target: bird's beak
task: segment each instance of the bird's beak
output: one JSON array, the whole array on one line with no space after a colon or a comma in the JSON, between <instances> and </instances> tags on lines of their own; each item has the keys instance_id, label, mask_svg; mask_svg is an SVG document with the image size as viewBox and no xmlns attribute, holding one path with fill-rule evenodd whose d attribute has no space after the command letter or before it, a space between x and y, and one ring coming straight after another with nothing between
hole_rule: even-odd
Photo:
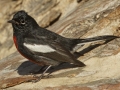
<instances>
[{"instance_id":1,"label":"bird's beak","mask_svg":"<svg viewBox=\"0 0 120 90\"><path fill-rule=\"evenodd\" d=\"M19 24L19 23L14 20L9 20L8 23Z\"/></svg>"},{"instance_id":2,"label":"bird's beak","mask_svg":"<svg viewBox=\"0 0 120 90\"><path fill-rule=\"evenodd\" d=\"M9 20L8 23L15 23L15 21L13 20Z\"/></svg>"}]
</instances>

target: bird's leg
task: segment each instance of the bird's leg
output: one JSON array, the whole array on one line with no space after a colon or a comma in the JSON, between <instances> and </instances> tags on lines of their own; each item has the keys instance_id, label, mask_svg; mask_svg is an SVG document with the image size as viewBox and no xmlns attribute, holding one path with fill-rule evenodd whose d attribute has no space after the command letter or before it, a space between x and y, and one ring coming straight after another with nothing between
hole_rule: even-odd
<instances>
[{"instance_id":1,"label":"bird's leg","mask_svg":"<svg viewBox=\"0 0 120 90\"><path fill-rule=\"evenodd\" d=\"M49 65L45 71L41 74L42 75L36 78L38 79L33 81L33 82L37 82L41 80L45 73L49 70L52 65Z\"/></svg>"},{"instance_id":2,"label":"bird's leg","mask_svg":"<svg viewBox=\"0 0 120 90\"><path fill-rule=\"evenodd\" d=\"M44 71L40 77L40 80L44 75L45 73L49 70L52 65L49 65L45 71Z\"/></svg>"},{"instance_id":3,"label":"bird's leg","mask_svg":"<svg viewBox=\"0 0 120 90\"><path fill-rule=\"evenodd\" d=\"M56 68L54 66L51 71L46 75L47 78L51 77L51 73L53 73L54 72ZM67 62L63 62L61 63L56 67L58 67L62 65Z\"/></svg>"}]
</instances>

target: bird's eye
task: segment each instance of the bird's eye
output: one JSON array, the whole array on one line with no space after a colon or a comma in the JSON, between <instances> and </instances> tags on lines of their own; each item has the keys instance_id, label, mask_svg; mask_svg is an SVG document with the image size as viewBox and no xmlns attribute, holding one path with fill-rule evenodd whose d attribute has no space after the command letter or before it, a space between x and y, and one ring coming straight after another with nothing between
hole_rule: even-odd
<instances>
[{"instance_id":1,"label":"bird's eye","mask_svg":"<svg viewBox=\"0 0 120 90\"><path fill-rule=\"evenodd\" d=\"M20 20L20 24L25 25L25 21L26 20L22 19Z\"/></svg>"}]
</instances>

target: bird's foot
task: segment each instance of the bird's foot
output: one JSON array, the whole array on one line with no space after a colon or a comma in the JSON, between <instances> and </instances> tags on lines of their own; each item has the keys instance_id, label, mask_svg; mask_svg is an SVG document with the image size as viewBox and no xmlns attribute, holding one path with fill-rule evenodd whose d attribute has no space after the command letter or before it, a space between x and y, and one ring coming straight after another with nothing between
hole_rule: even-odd
<instances>
[{"instance_id":1,"label":"bird's foot","mask_svg":"<svg viewBox=\"0 0 120 90\"><path fill-rule=\"evenodd\" d=\"M41 80L43 76L41 75L42 76L38 76L34 75L33 77L36 79L30 81L33 83L35 83Z\"/></svg>"},{"instance_id":2,"label":"bird's foot","mask_svg":"<svg viewBox=\"0 0 120 90\"><path fill-rule=\"evenodd\" d=\"M33 75L33 78L36 78L33 80L30 81L34 83L35 83L41 80L42 79L52 78L54 76L49 74L44 76L43 75L37 76L38 75Z\"/></svg>"}]
</instances>

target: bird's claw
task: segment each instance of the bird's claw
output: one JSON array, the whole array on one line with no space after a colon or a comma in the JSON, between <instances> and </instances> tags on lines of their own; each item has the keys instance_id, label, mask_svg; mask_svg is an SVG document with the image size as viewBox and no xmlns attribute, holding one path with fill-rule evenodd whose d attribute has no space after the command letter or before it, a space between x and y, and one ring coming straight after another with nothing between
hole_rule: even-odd
<instances>
[{"instance_id":1,"label":"bird's claw","mask_svg":"<svg viewBox=\"0 0 120 90\"><path fill-rule=\"evenodd\" d=\"M33 79L34 78L36 79L30 81L33 83L35 83L41 80L43 76L42 75L40 76L33 75Z\"/></svg>"}]
</instances>

